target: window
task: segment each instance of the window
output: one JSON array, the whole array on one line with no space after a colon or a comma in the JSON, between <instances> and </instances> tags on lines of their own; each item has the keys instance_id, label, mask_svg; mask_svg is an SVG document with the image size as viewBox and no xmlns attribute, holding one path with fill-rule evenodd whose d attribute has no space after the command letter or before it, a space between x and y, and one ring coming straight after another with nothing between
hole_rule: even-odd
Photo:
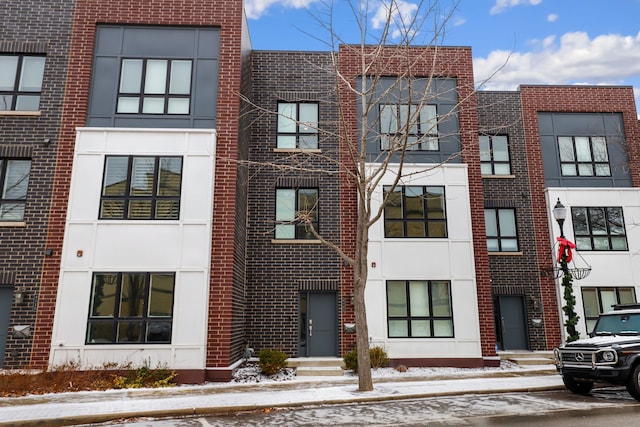
<instances>
[{"instance_id":1,"label":"window","mask_svg":"<svg viewBox=\"0 0 640 427\"><path fill-rule=\"evenodd\" d=\"M311 225L318 232L318 189L276 189L276 216L275 239L316 239L311 230Z\"/></svg>"},{"instance_id":2,"label":"window","mask_svg":"<svg viewBox=\"0 0 640 427\"><path fill-rule=\"evenodd\" d=\"M438 337L453 337L453 321L450 282L446 281L397 281L387 281L387 300L388 334L389 338L400 338L411 337L415 338Z\"/></svg>"},{"instance_id":3,"label":"window","mask_svg":"<svg viewBox=\"0 0 640 427\"><path fill-rule=\"evenodd\" d=\"M141 343L170 343L172 334L173 296L174 298L175 277L174 273L94 273L86 338L86 344Z\"/></svg>"},{"instance_id":4,"label":"window","mask_svg":"<svg viewBox=\"0 0 640 427\"><path fill-rule=\"evenodd\" d=\"M436 107L435 105L405 105L381 104L379 108L380 114L380 131L381 137L380 146L381 150L402 150L406 138L406 150L420 150L435 151L439 150Z\"/></svg>"},{"instance_id":5,"label":"window","mask_svg":"<svg viewBox=\"0 0 640 427\"><path fill-rule=\"evenodd\" d=\"M192 60L145 59L122 59L119 89L116 112L134 114L164 114L187 115L190 111L191 78L192 70Z\"/></svg>"},{"instance_id":6,"label":"window","mask_svg":"<svg viewBox=\"0 0 640 427\"><path fill-rule=\"evenodd\" d=\"M26 159L12 159L0 158L0 222L24 221L24 218L27 192L30 173L31 161Z\"/></svg>"},{"instance_id":7,"label":"window","mask_svg":"<svg viewBox=\"0 0 640 427\"><path fill-rule=\"evenodd\" d=\"M563 176L611 176L611 172L607 148L606 137L558 137L559 150L561 165L561 172Z\"/></svg>"},{"instance_id":8,"label":"window","mask_svg":"<svg viewBox=\"0 0 640 427\"><path fill-rule=\"evenodd\" d=\"M619 304L627 304L636 302L635 291L633 287L619 287L621 288L613 287L604 288L596 287L582 287L582 295L587 332L592 331L598 318L599 314L612 310L614 305Z\"/></svg>"},{"instance_id":9,"label":"window","mask_svg":"<svg viewBox=\"0 0 640 427\"><path fill-rule=\"evenodd\" d=\"M511 175L510 161L507 136L501 135L488 136L486 135L480 135L479 138L480 151L481 171L482 175Z\"/></svg>"},{"instance_id":10,"label":"window","mask_svg":"<svg viewBox=\"0 0 640 427\"><path fill-rule=\"evenodd\" d=\"M624 251L628 250L624 220L622 207L572 207L571 209L576 248L577 250L594 251Z\"/></svg>"},{"instance_id":11,"label":"window","mask_svg":"<svg viewBox=\"0 0 640 427\"><path fill-rule=\"evenodd\" d=\"M485 208L485 220L487 243L487 250L490 252L515 252L519 251L517 234L515 210L508 208Z\"/></svg>"},{"instance_id":12,"label":"window","mask_svg":"<svg viewBox=\"0 0 640 427\"><path fill-rule=\"evenodd\" d=\"M179 218L181 186L182 158L177 157L106 156L99 219L151 219L170 220Z\"/></svg>"},{"instance_id":13,"label":"window","mask_svg":"<svg viewBox=\"0 0 640 427\"><path fill-rule=\"evenodd\" d=\"M438 186L397 186L393 190L389 187L384 187L384 193L387 200L387 205L384 210L384 219L385 237L401 237L418 238L422 237L437 238L447 237L446 211L445 202L444 187Z\"/></svg>"},{"instance_id":14,"label":"window","mask_svg":"<svg viewBox=\"0 0 640 427\"><path fill-rule=\"evenodd\" d=\"M318 103L288 103L280 102L278 106L277 139L277 147L287 149L318 149Z\"/></svg>"},{"instance_id":15,"label":"window","mask_svg":"<svg viewBox=\"0 0 640 427\"><path fill-rule=\"evenodd\" d=\"M44 72L45 56L9 55L0 55L0 110L31 111L38 111L41 93Z\"/></svg>"}]
</instances>

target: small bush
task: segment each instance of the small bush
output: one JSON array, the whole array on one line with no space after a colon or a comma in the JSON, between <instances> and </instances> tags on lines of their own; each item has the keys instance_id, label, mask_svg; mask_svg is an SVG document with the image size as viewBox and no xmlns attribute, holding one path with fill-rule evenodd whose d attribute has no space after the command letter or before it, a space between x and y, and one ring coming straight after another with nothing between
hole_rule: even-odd
<instances>
[{"instance_id":1,"label":"small bush","mask_svg":"<svg viewBox=\"0 0 640 427\"><path fill-rule=\"evenodd\" d=\"M357 352L355 349L346 353L343 358L346 370L351 370L355 372L357 372Z\"/></svg>"},{"instance_id":2,"label":"small bush","mask_svg":"<svg viewBox=\"0 0 640 427\"><path fill-rule=\"evenodd\" d=\"M386 367L389 362L388 356L386 352L383 348L379 346L374 347L370 348L369 353L370 355L371 367L374 368ZM354 349L345 354L343 358L346 370L351 370L357 373L357 350Z\"/></svg>"},{"instance_id":3,"label":"small bush","mask_svg":"<svg viewBox=\"0 0 640 427\"><path fill-rule=\"evenodd\" d=\"M408 371L408 367L404 365L400 364L394 369L397 371L403 373Z\"/></svg>"},{"instance_id":4,"label":"small bush","mask_svg":"<svg viewBox=\"0 0 640 427\"><path fill-rule=\"evenodd\" d=\"M169 387L175 385L174 380L176 376L175 372L168 369L161 368L155 369L151 369L147 366L143 366L137 369L128 370L123 376L117 375L113 380L113 386L117 389L139 388L148 387L152 388Z\"/></svg>"},{"instance_id":5,"label":"small bush","mask_svg":"<svg viewBox=\"0 0 640 427\"><path fill-rule=\"evenodd\" d=\"M275 374L286 367L288 362L286 362L288 355L278 350L268 349L262 349L258 354L259 361L258 365L264 374L270 376Z\"/></svg>"}]
</instances>

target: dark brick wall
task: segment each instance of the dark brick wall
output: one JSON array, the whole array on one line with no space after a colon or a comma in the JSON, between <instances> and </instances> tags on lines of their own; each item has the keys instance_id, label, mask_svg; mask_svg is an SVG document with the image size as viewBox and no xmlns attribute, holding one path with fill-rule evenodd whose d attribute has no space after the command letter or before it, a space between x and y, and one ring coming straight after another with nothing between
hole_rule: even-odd
<instances>
[{"instance_id":1,"label":"dark brick wall","mask_svg":"<svg viewBox=\"0 0 640 427\"><path fill-rule=\"evenodd\" d=\"M478 92L478 113L480 133L491 135L507 135L508 139L512 177L492 178L483 178L485 207L507 207L516 209L517 226L520 254L511 254L489 255L492 285L493 295L515 295L523 297L527 322L529 349L534 350L547 350L545 328L534 324L531 319L543 319L542 296L540 284L540 272L537 265L537 249L534 235L529 178L529 173L521 115L520 92ZM558 316L553 318L550 313L546 321L552 322L549 327L559 328L560 320ZM540 248L546 257L551 255L551 248Z\"/></svg>"},{"instance_id":2,"label":"dark brick wall","mask_svg":"<svg viewBox=\"0 0 640 427\"><path fill-rule=\"evenodd\" d=\"M326 134L335 133L337 120L336 94L330 54L321 52L253 51L252 56L252 113L250 151L247 268L247 302L246 325L248 342L256 351L263 348L276 348L292 356L298 356L298 296L301 289L318 290L330 282L337 286L340 276L340 261L331 249L316 243L274 243L275 191L278 186L317 186L319 190L319 228L322 236L335 243L339 243L339 190L337 174L325 173L337 170L337 139ZM288 153L274 152L276 145L277 101L319 101L319 125L322 130L319 145L320 153Z\"/></svg>"},{"instance_id":3,"label":"dark brick wall","mask_svg":"<svg viewBox=\"0 0 640 427\"><path fill-rule=\"evenodd\" d=\"M46 242L52 183L58 142L74 1L8 0L2 3L2 18L0 22L0 53L40 53L46 55L45 67L39 115L8 115L0 112L0 157L29 157L32 161L26 207L24 226L0 226L0 276L4 278L0 285L26 289L26 300L20 305L14 304L11 313L8 338L4 361L0 361L0 366L7 368L24 368L28 366L32 344L31 339L13 338L11 332L12 325L35 325L36 309ZM51 139L50 146L43 143L44 139Z\"/></svg>"}]
</instances>

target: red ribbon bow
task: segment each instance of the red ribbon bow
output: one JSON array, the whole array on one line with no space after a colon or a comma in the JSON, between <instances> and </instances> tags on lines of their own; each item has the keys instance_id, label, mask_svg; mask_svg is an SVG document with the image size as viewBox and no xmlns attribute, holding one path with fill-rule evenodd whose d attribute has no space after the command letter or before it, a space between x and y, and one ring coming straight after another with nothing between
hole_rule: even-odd
<instances>
[{"instance_id":1,"label":"red ribbon bow","mask_svg":"<svg viewBox=\"0 0 640 427\"><path fill-rule=\"evenodd\" d=\"M557 241L559 242L558 259L558 263L562 261L562 256L567 249L566 262L571 262L572 258L572 254L571 250L576 248L576 245L572 242L562 237L557 237Z\"/></svg>"}]
</instances>

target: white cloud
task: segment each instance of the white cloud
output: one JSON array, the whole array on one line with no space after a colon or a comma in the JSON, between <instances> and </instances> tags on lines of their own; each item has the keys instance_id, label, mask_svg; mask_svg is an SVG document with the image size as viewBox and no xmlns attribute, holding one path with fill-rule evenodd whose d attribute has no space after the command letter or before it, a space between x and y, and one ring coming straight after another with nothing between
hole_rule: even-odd
<instances>
[{"instance_id":1,"label":"white cloud","mask_svg":"<svg viewBox=\"0 0 640 427\"><path fill-rule=\"evenodd\" d=\"M552 23L557 21L559 17L557 14L549 14L547 17L547 21Z\"/></svg>"},{"instance_id":2,"label":"white cloud","mask_svg":"<svg viewBox=\"0 0 640 427\"><path fill-rule=\"evenodd\" d=\"M496 4L490 9L490 14L494 15L500 13L505 9L521 5L537 5L543 2L541 0L496 0Z\"/></svg>"},{"instance_id":3,"label":"white cloud","mask_svg":"<svg viewBox=\"0 0 640 427\"><path fill-rule=\"evenodd\" d=\"M418 9L418 5L401 0L384 0L379 4L375 13L371 21L374 29L383 29L389 20L391 37L396 38L409 30L413 31L416 28L412 24L415 14Z\"/></svg>"},{"instance_id":4,"label":"white cloud","mask_svg":"<svg viewBox=\"0 0 640 427\"><path fill-rule=\"evenodd\" d=\"M280 7L299 9L304 8L308 8L311 4L321 0L246 0L244 5L246 14L248 19L259 19L271 6L282 6Z\"/></svg>"}]
</instances>

